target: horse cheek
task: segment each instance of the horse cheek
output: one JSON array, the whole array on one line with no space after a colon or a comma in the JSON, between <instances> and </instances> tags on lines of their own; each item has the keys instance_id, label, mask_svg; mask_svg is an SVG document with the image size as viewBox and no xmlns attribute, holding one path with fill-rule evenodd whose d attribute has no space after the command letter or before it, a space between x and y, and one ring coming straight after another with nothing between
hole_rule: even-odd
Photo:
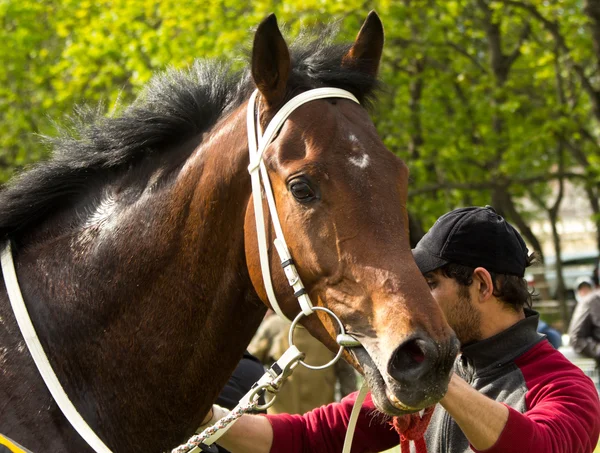
<instances>
[{"instance_id":1,"label":"horse cheek","mask_svg":"<svg viewBox=\"0 0 600 453\"><path fill-rule=\"evenodd\" d=\"M253 199L251 198L248 203L245 215L244 226L244 244L247 270L253 286L260 299L268 306L267 297L261 269L257 235L254 208Z\"/></svg>"}]
</instances>

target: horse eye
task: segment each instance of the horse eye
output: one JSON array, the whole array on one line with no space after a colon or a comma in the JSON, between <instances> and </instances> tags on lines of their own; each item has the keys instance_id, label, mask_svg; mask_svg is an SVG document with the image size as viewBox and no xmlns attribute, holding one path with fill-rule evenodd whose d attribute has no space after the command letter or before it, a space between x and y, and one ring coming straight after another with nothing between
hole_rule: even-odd
<instances>
[{"instance_id":1,"label":"horse eye","mask_svg":"<svg viewBox=\"0 0 600 453\"><path fill-rule=\"evenodd\" d=\"M315 192L310 186L309 184L303 181L295 181L290 184L290 190L292 194L298 201L305 202L310 201L316 198Z\"/></svg>"}]
</instances>

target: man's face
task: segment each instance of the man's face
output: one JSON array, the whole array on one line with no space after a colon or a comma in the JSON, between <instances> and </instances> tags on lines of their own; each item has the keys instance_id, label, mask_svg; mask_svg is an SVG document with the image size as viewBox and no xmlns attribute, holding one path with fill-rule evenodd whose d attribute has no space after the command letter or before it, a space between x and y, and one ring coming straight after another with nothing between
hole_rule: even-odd
<instances>
[{"instance_id":1,"label":"man's face","mask_svg":"<svg viewBox=\"0 0 600 453\"><path fill-rule=\"evenodd\" d=\"M580 287L576 289L578 290L577 291L575 295L575 300L576 298L577 302L581 302L588 294L592 292L592 287L589 285L583 284L578 286Z\"/></svg>"},{"instance_id":2,"label":"man's face","mask_svg":"<svg viewBox=\"0 0 600 453\"><path fill-rule=\"evenodd\" d=\"M481 339L481 315L477 307L473 304L470 292L470 287L466 287L459 284L453 279L447 277L439 270L424 274L424 276L430 288L431 293L442 309L450 326L455 332L462 346Z\"/></svg>"}]
</instances>

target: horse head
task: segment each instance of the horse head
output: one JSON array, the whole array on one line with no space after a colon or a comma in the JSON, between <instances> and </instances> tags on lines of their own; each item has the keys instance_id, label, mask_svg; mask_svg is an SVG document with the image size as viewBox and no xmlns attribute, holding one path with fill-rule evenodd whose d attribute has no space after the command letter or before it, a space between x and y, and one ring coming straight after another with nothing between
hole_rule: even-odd
<instances>
[{"instance_id":1,"label":"horse head","mask_svg":"<svg viewBox=\"0 0 600 453\"><path fill-rule=\"evenodd\" d=\"M22 297L46 355L68 397L89 426L110 448L131 452L166 451L196 431L261 321L269 299L261 271L254 212L256 199L251 194L246 124L257 117L262 130L287 111L285 106L317 88L331 87L337 95L304 103L290 113L269 145L261 144L261 174L268 176L283 236L312 304L334 312L344 329L362 343L345 357L366 377L378 408L392 415L416 411L439 400L447 388L450 370L459 345L414 262L408 240L407 195L408 167L385 147L363 106L374 90L383 43L383 29L379 18L371 12L353 45L332 45L320 36L307 45L287 46L272 15L260 24L256 32L250 71L233 72L220 61L199 60L186 70L173 70L152 80L139 100L114 117L83 117L76 134L53 139L54 156L23 173L0 191L0 238L10 241ZM20 403L0 408L0 431L33 450L83 452L87 447L62 416L25 347L6 292L0 290L0 350L7 354L0 384L8 399ZM262 261L271 263L273 288L285 316L295 318L298 307L272 244ZM337 350L338 323L322 311L300 319L304 326L330 349ZM276 232L269 215L265 215L272 240Z\"/></svg>"},{"instance_id":2,"label":"horse head","mask_svg":"<svg viewBox=\"0 0 600 453\"><path fill-rule=\"evenodd\" d=\"M385 147L365 109L352 100L331 98L312 101L298 107L285 122L263 155L283 232L296 267L314 304L328 308L338 316L347 331L360 340L361 345L345 358L364 374L378 409L392 415L417 411L437 401L445 394L458 343L440 308L432 296L413 259L408 238L407 189L409 172L405 163ZM272 14L260 24L255 35L251 65L253 78L259 92L258 109L261 127L265 128L284 103L299 93L318 86L311 83L310 74L302 74L296 67ZM340 58L339 71L374 80L378 70L384 39L382 23L373 11L365 21L355 41ZM269 305L260 265L254 211L255 198L249 205L245 223L246 258L251 279L261 299ZM271 246L270 259L274 289L284 313L291 320L299 310L275 250ZM301 322L313 335L335 352L339 327L327 314L320 311ZM276 235L271 226L270 239Z\"/></svg>"}]
</instances>

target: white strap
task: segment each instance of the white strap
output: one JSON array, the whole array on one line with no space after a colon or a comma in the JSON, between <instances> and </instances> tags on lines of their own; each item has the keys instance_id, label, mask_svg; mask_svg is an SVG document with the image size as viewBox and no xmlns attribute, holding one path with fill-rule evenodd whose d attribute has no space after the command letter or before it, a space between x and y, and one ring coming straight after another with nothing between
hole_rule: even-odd
<instances>
[{"instance_id":1,"label":"white strap","mask_svg":"<svg viewBox=\"0 0 600 453\"><path fill-rule=\"evenodd\" d=\"M262 189L260 181L260 176L258 172L251 172L251 178L255 219L261 269L267 297L271 306L278 316L290 322L291 322L283 313L276 299L270 276L270 270L266 238L266 229L264 219L262 197ZM251 96L249 102L247 116L247 125L250 159L257 153L256 123L254 113L254 105L258 91L255 91Z\"/></svg>"},{"instance_id":2,"label":"white strap","mask_svg":"<svg viewBox=\"0 0 600 453\"><path fill-rule=\"evenodd\" d=\"M97 436L82 417L72 403L62 387L49 362L35 331L23 299L19 286L12 256L10 241L7 241L1 255L1 264L5 283L11 304L20 329L32 357L49 391L64 415L73 427L96 453L111 453L111 451Z\"/></svg>"},{"instance_id":3,"label":"white strap","mask_svg":"<svg viewBox=\"0 0 600 453\"><path fill-rule=\"evenodd\" d=\"M256 170L262 158L262 154L266 148L271 142L276 134L285 122L292 112L302 105L313 100L329 98L343 98L348 99L360 104L357 98L351 93L345 90L337 88L325 87L323 88L318 88L306 91L296 96L286 103L276 114L269 124L264 134L259 140L258 153L251 157L249 168L250 173ZM252 97L256 98L256 90ZM254 118L254 110L252 114Z\"/></svg>"},{"instance_id":4,"label":"white strap","mask_svg":"<svg viewBox=\"0 0 600 453\"><path fill-rule=\"evenodd\" d=\"M257 401L258 397L257 392L261 390L267 390L273 386L280 389L292 373L295 367L304 356L296 346L291 345L284 353L264 374L241 399L236 407L229 411L230 414L240 413L237 417L224 426L220 427L209 437L202 441L203 444L209 446L218 441L237 421L242 412L243 414L251 401ZM273 399L265 406L258 407L264 409L271 405L278 394L273 392ZM194 439L194 437L204 438L204 431L199 436L195 436L188 441L198 442L199 439ZM201 448L195 447L187 453L199 453ZM172 449L172 453L180 448Z\"/></svg>"},{"instance_id":5,"label":"white strap","mask_svg":"<svg viewBox=\"0 0 600 453\"><path fill-rule=\"evenodd\" d=\"M350 453L355 429L358 417L367 393L368 387L365 380L362 385L359 391L352 410L347 429L342 453Z\"/></svg>"},{"instance_id":6,"label":"white strap","mask_svg":"<svg viewBox=\"0 0 600 453\"><path fill-rule=\"evenodd\" d=\"M344 98L359 103L356 97L348 91L336 88L318 88L304 92L287 102L276 114L267 127L265 132L261 137L260 130L260 121L256 118L257 114L255 107L258 89L251 95L248 106L247 115L247 124L250 160L248 169L251 175L255 217L261 268L265 288L270 305L279 316L290 321L283 313L276 299L272 284L268 259L264 213L262 203L262 195L261 178L275 232L275 245L282 263L292 260L286 243L277 213L275 202L267 170L262 158L264 151L292 112L301 105L316 99L333 98ZM313 312L313 306L308 295L303 292L304 286L294 265L289 263L284 269L288 281L296 293L304 293L297 297L302 311L307 316Z\"/></svg>"}]
</instances>

